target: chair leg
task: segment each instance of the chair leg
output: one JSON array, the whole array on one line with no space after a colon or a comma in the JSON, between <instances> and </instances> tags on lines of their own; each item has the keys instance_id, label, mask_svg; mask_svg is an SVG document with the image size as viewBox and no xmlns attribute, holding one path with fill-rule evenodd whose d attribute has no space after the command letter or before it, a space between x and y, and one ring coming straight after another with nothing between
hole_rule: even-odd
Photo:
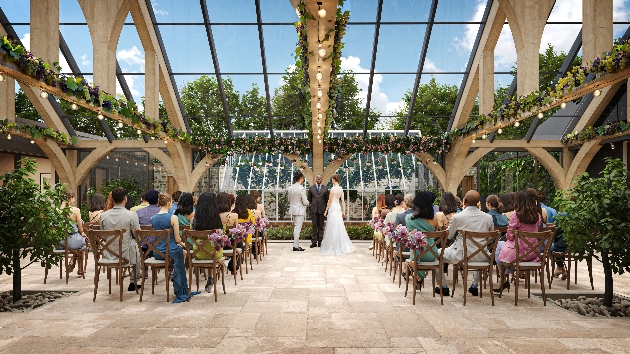
<instances>
[{"instance_id":1,"label":"chair leg","mask_svg":"<svg viewBox=\"0 0 630 354\"><path fill-rule=\"evenodd\" d=\"M406 286L404 296L407 297L408 291L409 280L409 276L407 276L406 279ZM407 273L409 268L406 262L405 264L405 268L407 271Z\"/></svg>"},{"instance_id":2,"label":"chair leg","mask_svg":"<svg viewBox=\"0 0 630 354\"><path fill-rule=\"evenodd\" d=\"M98 287L100 270L97 264L95 266L94 289L93 303L94 302L95 302Z\"/></svg>"},{"instance_id":3,"label":"chair leg","mask_svg":"<svg viewBox=\"0 0 630 354\"><path fill-rule=\"evenodd\" d=\"M567 289L568 291L570 287L571 273L571 255L568 255L567 257L566 266L565 264L567 275ZM577 267L577 261L576 263L576 269Z\"/></svg>"},{"instance_id":4,"label":"chair leg","mask_svg":"<svg viewBox=\"0 0 630 354\"><path fill-rule=\"evenodd\" d=\"M493 288L494 290L493 281L493 273L492 275L493 268L491 265L488 269L489 275L488 273L488 277L490 288L490 293L492 305L493 306L495 305L494 298L494 293Z\"/></svg>"},{"instance_id":5,"label":"chair leg","mask_svg":"<svg viewBox=\"0 0 630 354\"><path fill-rule=\"evenodd\" d=\"M170 281L168 278L168 273L167 268L168 270L168 264L165 268L165 278L166 288L167 298L167 302L170 302ZM157 275L156 276L157 278Z\"/></svg>"},{"instance_id":6,"label":"chair leg","mask_svg":"<svg viewBox=\"0 0 630 354\"><path fill-rule=\"evenodd\" d=\"M467 305L466 304L467 298L467 283L468 269L466 268L465 267L462 276L463 284L463 293L464 301L463 306Z\"/></svg>"},{"instance_id":7,"label":"chair leg","mask_svg":"<svg viewBox=\"0 0 630 354\"><path fill-rule=\"evenodd\" d=\"M543 270L542 265L540 270L541 272L541 278L540 276L541 282L541 290L543 298L544 306L546 306L546 297L544 281L543 274Z\"/></svg>"},{"instance_id":8,"label":"chair leg","mask_svg":"<svg viewBox=\"0 0 630 354\"><path fill-rule=\"evenodd\" d=\"M517 267L515 271L514 284L515 282L515 306L517 306L518 300L518 296L519 284L520 282L518 276L520 273L518 267Z\"/></svg>"},{"instance_id":9,"label":"chair leg","mask_svg":"<svg viewBox=\"0 0 630 354\"><path fill-rule=\"evenodd\" d=\"M216 271L215 266L216 268L216 264L213 264L212 271L213 282L214 292L215 302L219 301L218 300L217 289L217 284Z\"/></svg>"},{"instance_id":10,"label":"chair leg","mask_svg":"<svg viewBox=\"0 0 630 354\"><path fill-rule=\"evenodd\" d=\"M453 265L453 288L451 292L451 298L453 298L455 292L456 284L457 269L456 265ZM441 290L442 292L442 289Z\"/></svg>"},{"instance_id":11,"label":"chair leg","mask_svg":"<svg viewBox=\"0 0 630 354\"><path fill-rule=\"evenodd\" d=\"M122 268L117 268L117 273L120 273L119 289L120 293L120 302L124 301L123 300L123 279Z\"/></svg>"},{"instance_id":12,"label":"chair leg","mask_svg":"<svg viewBox=\"0 0 630 354\"><path fill-rule=\"evenodd\" d=\"M142 274L141 281L141 286L140 291L139 302L142 302L143 293L145 284L145 279L144 274ZM142 269L145 269L144 262L142 262L141 265L142 265Z\"/></svg>"},{"instance_id":13,"label":"chair leg","mask_svg":"<svg viewBox=\"0 0 630 354\"><path fill-rule=\"evenodd\" d=\"M402 273L403 267L403 263L404 261L401 256L401 258L398 263L399 263L399 272L398 276L399 284L399 289L401 286Z\"/></svg>"},{"instance_id":14,"label":"chair leg","mask_svg":"<svg viewBox=\"0 0 630 354\"><path fill-rule=\"evenodd\" d=\"M49 264L50 263L46 262L45 269L45 273L44 284L46 284L47 277L48 273Z\"/></svg>"},{"instance_id":15,"label":"chair leg","mask_svg":"<svg viewBox=\"0 0 630 354\"><path fill-rule=\"evenodd\" d=\"M109 281L109 293L111 296L111 267L107 267L107 274Z\"/></svg>"},{"instance_id":16,"label":"chair leg","mask_svg":"<svg viewBox=\"0 0 630 354\"><path fill-rule=\"evenodd\" d=\"M418 285L417 278L417 267L416 269L415 267L411 269L414 269L413 275L409 274L407 278L408 279L412 276L413 276L413 297L412 302L414 306L415 304L416 294ZM414 262L416 262L415 260L414 258Z\"/></svg>"},{"instance_id":17,"label":"chair leg","mask_svg":"<svg viewBox=\"0 0 630 354\"><path fill-rule=\"evenodd\" d=\"M439 277L439 282L440 291L441 305L443 305L443 264L440 260L439 268L440 267L437 271L438 271ZM433 281L435 281L435 273L433 276Z\"/></svg>"},{"instance_id":18,"label":"chair leg","mask_svg":"<svg viewBox=\"0 0 630 354\"><path fill-rule=\"evenodd\" d=\"M526 282L528 293L528 298L530 298L531 282L531 272L529 269L526 274L527 274L526 277L527 282ZM537 277L537 272L535 272L535 276Z\"/></svg>"}]
</instances>

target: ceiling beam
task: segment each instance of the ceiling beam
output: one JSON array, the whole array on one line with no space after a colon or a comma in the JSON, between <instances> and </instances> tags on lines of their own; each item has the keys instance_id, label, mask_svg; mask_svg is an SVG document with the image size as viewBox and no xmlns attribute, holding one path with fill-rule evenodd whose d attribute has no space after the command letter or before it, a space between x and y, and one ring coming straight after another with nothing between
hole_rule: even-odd
<instances>
[{"instance_id":1,"label":"ceiling beam","mask_svg":"<svg viewBox=\"0 0 630 354\"><path fill-rule=\"evenodd\" d=\"M428 24L426 28L423 45L421 51L417 72L410 103L409 108L409 113L406 122L404 131L404 135L407 136L410 129L411 121L413 113L415 106L416 98L422 74L424 63L426 58L426 54L431 35L433 24L435 17L436 11L438 4L438 0L433 0L430 8Z\"/></svg>"}]
</instances>

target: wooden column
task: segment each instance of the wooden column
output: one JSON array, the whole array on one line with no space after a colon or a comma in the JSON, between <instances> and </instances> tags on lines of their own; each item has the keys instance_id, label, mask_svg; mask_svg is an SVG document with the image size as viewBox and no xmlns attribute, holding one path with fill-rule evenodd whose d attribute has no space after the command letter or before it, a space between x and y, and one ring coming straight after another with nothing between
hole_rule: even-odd
<instances>
[{"instance_id":1,"label":"wooden column","mask_svg":"<svg viewBox=\"0 0 630 354\"><path fill-rule=\"evenodd\" d=\"M59 0L49 0L45 1L35 0L30 0L30 50L34 55L43 59L51 63L59 61Z\"/></svg>"},{"instance_id":2,"label":"wooden column","mask_svg":"<svg viewBox=\"0 0 630 354\"><path fill-rule=\"evenodd\" d=\"M602 53L610 51L613 41L613 0L582 0L583 19L582 36L583 40L582 49L582 66L587 65L588 61L595 59L597 57L601 57Z\"/></svg>"},{"instance_id":3,"label":"wooden column","mask_svg":"<svg viewBox=\"0 0 630 354\"><path fill-rule=\"evenodd\" d=\"M16 121L15 120L15 80L4 75L4 81L0 83L0 120L7 119L12 122Z\"/></svg>"},{"instance_id":4,"label":"wooden column","mask_svg":"<svg viewBox=\"0 0 630 354\"><path fill-rule=\"evenodd\" d=\"M144 105L145 111L145 115L154 118L159 118L159 65L155 51L145 51L145 101Z\"/></svg>"},{"instance_id":5,"label":"wooden column","mask_svg":"<svg viewBox=\"0 0 630 354\"><path fill-rule=\"evenodd\" d=\"M479 66L479 114L488 114L493 110L494 102L494 48L483 51Z\"/></svg>"}]
</instances>

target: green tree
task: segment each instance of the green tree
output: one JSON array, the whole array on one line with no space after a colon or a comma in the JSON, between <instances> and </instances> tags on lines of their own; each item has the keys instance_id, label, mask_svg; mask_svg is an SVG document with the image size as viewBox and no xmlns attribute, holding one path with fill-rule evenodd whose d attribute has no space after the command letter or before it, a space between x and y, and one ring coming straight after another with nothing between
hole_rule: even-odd
<instances>
[{"instance_id":1,"label":"green tree","mask_svg":"<svg viewBox=\"0 0 630 354\"><path fill-rule=\"evenodd\" d=\"M630 181L628 172L620 159L606 158L606 166L601 177L590 177L587 172L578 177L575 186L565 191L559 191L557 195L558 208L563 212L557 218L559 226L564 232L564 236L569 246L569 252L577 254L577 259L581 260L593 256L602 262L605 278L604 306L611 307L613 300L613 273L620 274L630 271L630 254L627 250L630 243L630 235L628 231L630 227Z\"/></svg>"},{"instance_id":2,"label":"green tree","mask_svg":"<svg viewBox=\"0 0 630 354\"><path fill-rule=\"evenodd\" d=\"M312 127L307 127L306 120L302 112L304 100L307 100L311 92L303 92L299 76L293 71L287 71L282 78L282 85L278 88L274 90L274 94L272 98L272 109L274 117L274 129L281 130L300 130L309 129Z\"/></svg>"},{"instance_id":3,"label":"green tree","mask_svg":"<svg viewBox=\"0 0 630 354\"><path fill-rule=\"evenodd\" d=\"M13 301L19 301L21 297L21 270L32 263L40 262L42 267L48 267L59 262L59 257L53 253L55 246L59 244L72 229L72 225L69 218L70 209L60 207L66 198L64 187L60 185L42 189L30 176L37 172L37 163L32 159L22 159L15 169L1 176L0 195L0 273L13 274ZM28 258L29 264L22 266L21 261Z\"/></svg>"},{"instance_id":4,"label":"green tree","mask_svg":"<svg viewBox=\"0 0 630 354\"><path fill-rule=\"evenodd\" d=\"M216 77L203 75L195 80L187 83L181 90L181 98L185 113L189 117L189 122L193 133L199 135L205 135L223 133L227 133L227 128L222 103L222 98L219 89ZM238 109L240 102L239 94L234 89L233 81L228 77L223 80L224 91L226 96L230 116L234 116Z\"/></svg>"},{"instance_id":5,"label":"green tree","mask_svg":"<svg viewBox=\"0 0 630 354\"><path fill-rule=\"evenodd\" d=\"M37 121L43 122L39 114L26 95L22 89L23 88L19 88L15 95L15 110L16 116L22 118Z\"/></svg>"},{"instance_id":6,"label":"green tree","mask_svg":"<svg viewBox=\"0 0 630 354\"><path fill-rule=\"evenodd\" d=\"M352 75L352 71L345 71L339 76L341 93L337 108L336 117L331 123L331 129L338 130L361 130L364 128L365 113L366 109L363 107L363 100L358 95L363 91L358 86L355 75ZM374 129L380 115L378 111L371 109L368 119L368 129Z\"/></svg>"},{"instance_id":7,"label":"green tree","mask_svg":"<svg viewBox=\"0 0 630 354\"><path fill-rule=\"evenodd\" d=\"M245 92L240 98L239 104L235 112L237 116L233 122L235 130L269 130L269 124L267 112L267 103L266 98L261 95L259 89L258 85L254 83L251 89Z\"/></svg>"}]
</instances>

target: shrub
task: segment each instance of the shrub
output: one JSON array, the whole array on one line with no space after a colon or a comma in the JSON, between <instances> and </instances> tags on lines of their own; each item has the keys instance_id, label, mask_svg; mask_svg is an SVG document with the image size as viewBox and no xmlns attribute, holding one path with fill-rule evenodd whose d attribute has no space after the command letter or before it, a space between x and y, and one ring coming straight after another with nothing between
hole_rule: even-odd
<instances>
[{"instance_id":1,"label":"shrub","mask_svg":"<svg viewBox=\"0 0 630 354\"><path fill-rule=\"evenodd\" d=\"M374 230L368 225L361 225L359 226L347 226L346 229L351 240L372 240ZM293 240L293 227L291 224L286 226L280 226L272 227L267 230L268 239L273 240ZM300 235L300 240L311 240L312 228L310 225L302 228Z\"/></svg>"}]
</instances>

